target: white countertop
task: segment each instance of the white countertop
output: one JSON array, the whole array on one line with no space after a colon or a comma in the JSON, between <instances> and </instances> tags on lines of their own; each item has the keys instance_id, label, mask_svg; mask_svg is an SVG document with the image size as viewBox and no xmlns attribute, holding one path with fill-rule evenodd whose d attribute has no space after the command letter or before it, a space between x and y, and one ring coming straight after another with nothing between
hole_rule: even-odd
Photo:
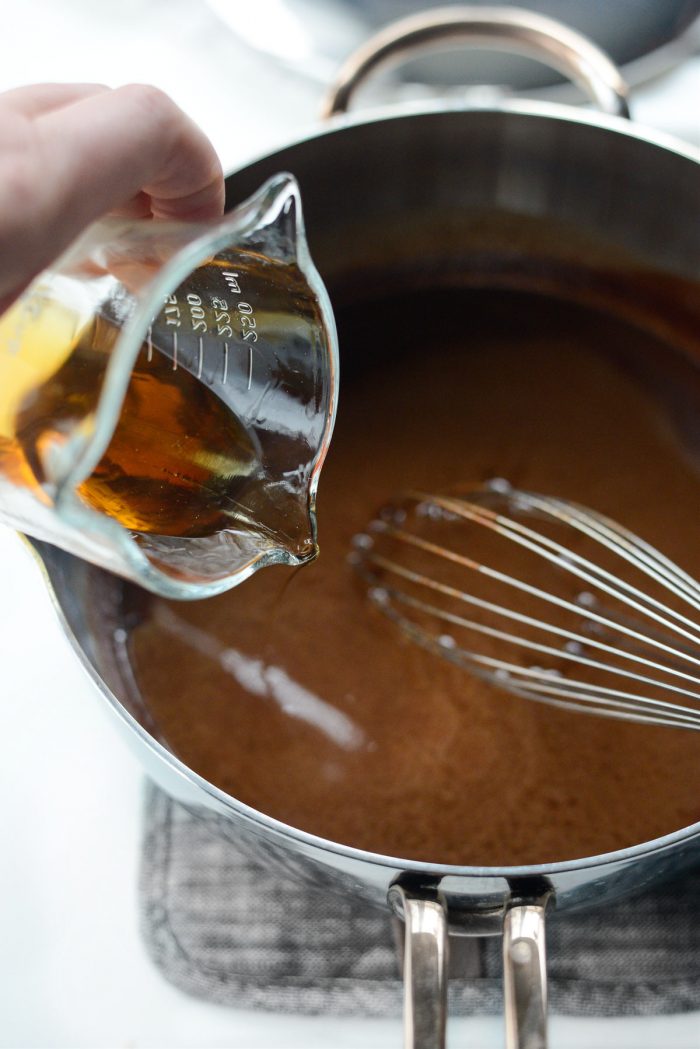
<instances>
[{"instance_id":1,"label":"white countertop","mask_svg":"<svg viewBox=\"0 0 700 1049\"><path fill-rule=\"evenodd\" d=\"M15 1049L34 1047L245 1047L249 1049L399 1048L399 1022L296 1018L214 1006L189 998L165 982L148 959L139 938L136 883L139 854L143 779L140 767L115 733L63 636L33 560L16 535L0 527L0 668L0 724L3 758L0 768L0 826L4 855L0 867L0 1046ZM153 82L164 88L205 127L217 146L227 169L302 132L314 122L317 92L302 82L261 82L260 71L203 4L192 0L25 0L21 5L0 0L3 47L0 89L41 80L96 80L114 85L132 80ZM551 1019L551 1042L558 1049L700 1049L700 1013L634 1020ZM697 112L700 60L696 59L638 100L636 116L700 142ZM450 1045L488 1049L502 1044L501 1021L483 1018L450 1021Z\"/></svg>"}]
</instances>

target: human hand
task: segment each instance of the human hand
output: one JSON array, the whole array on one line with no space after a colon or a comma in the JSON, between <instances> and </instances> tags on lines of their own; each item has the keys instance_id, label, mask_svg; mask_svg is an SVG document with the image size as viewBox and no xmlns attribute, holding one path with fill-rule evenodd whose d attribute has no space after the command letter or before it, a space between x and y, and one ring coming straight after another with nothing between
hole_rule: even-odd
<instances>
[{"instance_id":1,"label":"human hand","mask_svg":"<svg viewBox=\"0 0 700 1049\"><path fill-rule=\"evenodd\" d=\"M56 258L89 223L108 212L148 217L202 220L219 216L223 212L224 188L222 169L212 145L201 130L161 90L145 85L131 85L113 90L100 85L43 84L20 88L0 94L0 311L5 309L37 274Z\"/></svg>"}]
</instances>

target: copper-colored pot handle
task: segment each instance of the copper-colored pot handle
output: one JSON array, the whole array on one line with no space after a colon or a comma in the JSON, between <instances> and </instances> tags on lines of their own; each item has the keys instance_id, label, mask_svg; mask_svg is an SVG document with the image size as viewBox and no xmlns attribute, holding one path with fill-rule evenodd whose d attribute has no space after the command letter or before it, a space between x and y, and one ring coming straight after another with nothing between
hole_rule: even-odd
<instances>
[{"instance_id":1,"label":"copper-colored pot handle","mask_svg":"<svg viewBox=\"0 0 700 1049\"><path fill-rule=\"evenodd\" d=\"M587 38L554 19L518 8L497 7L456 6L436 9L397 21L372 37L345 62L324 101L321 116L327 117L347 111L353 94L368 75L378 69L396 65L415 55L447 46L463 45L468 47L513 52L546 63L577 84L605 113L629 117L628 88L617 68L607 55Z\"/></svg>"}]
</instances>

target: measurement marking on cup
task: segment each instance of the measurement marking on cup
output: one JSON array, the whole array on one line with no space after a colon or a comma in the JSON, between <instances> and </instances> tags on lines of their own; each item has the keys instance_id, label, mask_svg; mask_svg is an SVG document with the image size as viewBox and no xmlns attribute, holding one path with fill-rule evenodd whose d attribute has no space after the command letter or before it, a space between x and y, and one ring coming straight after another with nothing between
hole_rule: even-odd
<instances>
[{"instance_id":1,"label":"measurement marking on cup","mask_svg":"<svg viewBox=\"0 0 700 1049\"><path fill-rule=\"evenodd\" d=\"M247 389L250 390L252 385L253 356L252 347L249 346L248 351L249 355L248 364L248 374Z\"/></svg>"},{"instance_id":2,"label":"measurement marking on cup","mask_svg":"<svg viewBox=\"0 0 700 1049\"><path fill-rule=\"evenodd\" d=\"M149 326L147 334L147 361L150 363L153 357L152 330L152 326Z\"/></svg>"},{"instance_id":3,"label":"measurement marking on cup","mask_svg":"<svg viewBox=\"0 0 700 1049\"><path fill-rule=\"evenodd\" d=\"M173 371L176 371L178 366L178 361L177 357L178 353L177 334L176 332L173 332Z\"/></svg>"},{"instance_id":4,"label":"measurement marking on cup","mask_svg":"<svg viewBox=\"0 0 700 1049\"><path fill-rule=\"evenodd\" d=\"M197 378L201 379L202 375L203 365L203 342L202 337L199 337L198 344L198 363Z\"/></svg>"},{"instance_id":5,"label":"measurement marking on cup","mask_svg":"<svg viewBox=\"0 0 700 1049\"><path fill-rule=\"evenodd\" d=\"M229 345L225 342L223 347L224 355L223 378L223 384L225 385L227 381L228 365Z\"/></svg>"}]
</instances>

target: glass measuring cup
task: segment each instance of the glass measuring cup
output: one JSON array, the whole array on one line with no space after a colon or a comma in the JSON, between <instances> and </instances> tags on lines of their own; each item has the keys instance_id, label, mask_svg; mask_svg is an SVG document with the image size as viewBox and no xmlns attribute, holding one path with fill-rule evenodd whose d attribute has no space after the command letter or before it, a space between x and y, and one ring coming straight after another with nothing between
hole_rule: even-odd
<instances>
[{"instance_id":1,"label":"glass measuring cup","mask_svg":"<svg viewBox=\"0 0 700 1049\"><path fill-rule=\"evenodd\" d=\"M199 598L227 590L267 563L300 564L316 556L315 492L335 417L338 374L337 338L329 299L307 250L297 182L283 173L270 179L254 196L215 224L112 220L96 224L0 318L0 520L123 575L166 597Z\"/></svg>"}]
</instances>

